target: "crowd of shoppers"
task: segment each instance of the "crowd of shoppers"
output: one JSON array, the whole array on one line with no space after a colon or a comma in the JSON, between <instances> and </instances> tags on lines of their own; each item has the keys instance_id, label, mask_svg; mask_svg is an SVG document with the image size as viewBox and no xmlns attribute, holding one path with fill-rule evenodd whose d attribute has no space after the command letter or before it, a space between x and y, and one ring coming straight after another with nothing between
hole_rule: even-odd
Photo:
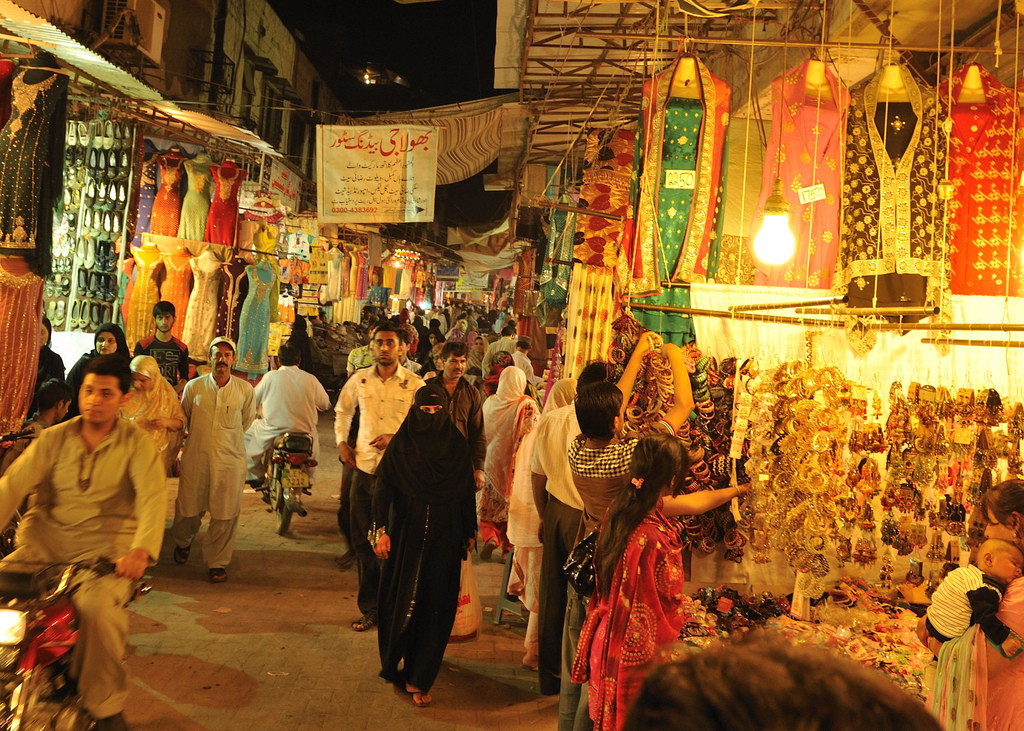
<instances>
[{"instance_id":1,"label":"crowd of shoppers","mask_svg":"<svg viewBox=\"0 0 1024 731\"><path fill-rule=\"evenodd\" d=\"M408 693L416 707L428 706L458 610L463 563L476 549L484 562L496 553L510 562L507 592L519 596L529 613L522 665L537 672L540 693L558 696L559 731L682 728L938 728L933 717L862 671L816 654L758 640L659 666L659 651L678 636L682 624L683 568L677 516L702 514L746 494L746 485L675 496L688 468L685 451L675 436L695 406L682 350L643 337L616 382L607 363L590 363L576 378L547 383L529 355L534 344L506 314L455 306L431 314L407 310L394 320L369 307L354 328L367 338L348 355L348 376L334 407L338 456L344 466L339 524L359 571L355 632L377 629L382 678ZM154 332L131 358L120 327L104 324L64 382L63 362L44 344L36 388L32 446L7 449L0 460L0 518L5 518L50 473L48 500L37 503L15 559L71 560L91 551L119 557L116 574L79 591L83 633L97 638L84 653L83 700L101 728L121 728L127 677L121 664L128 628L119 597L157 556L163 532L163 478L180 461L180 478L170 534L175 562L186 563L204 515L211 519L202 550L211 583L227 581L245 482L260 490L268 447L282 432L304 432L317 439L318 413L331 407L326 390L313 374L308 324L300 319L279 353L279 366L254 385L234 375L235 343L220 336L209 346L210 373L182 377L182 350L170 335L174 307L160 302L154 309ZM948 731L1024 728L1024 710L1015 691L1024 667L983 637L974 621L968 631L939 645L932 711ZM623 410L646 353L658 346L670 364L675 396L671 410L642 438L623 437ZM986 492L980 508L988 537L1019 549L1024 545L1024 481L1007 481ZM595 545L593 590L569 583L562 569L573 548L586 541ZM1024 588L1012 580L1001 595L997 619L1011 633L1024 633ZM111 535L96 527L112 510L120 521ZM74 525L52 520L56 510L76 517ZM96 500L80 498L90 485L99 485ZM740 683L743 662L749 663L751 683Z\"/></svg>"}]
</instances>

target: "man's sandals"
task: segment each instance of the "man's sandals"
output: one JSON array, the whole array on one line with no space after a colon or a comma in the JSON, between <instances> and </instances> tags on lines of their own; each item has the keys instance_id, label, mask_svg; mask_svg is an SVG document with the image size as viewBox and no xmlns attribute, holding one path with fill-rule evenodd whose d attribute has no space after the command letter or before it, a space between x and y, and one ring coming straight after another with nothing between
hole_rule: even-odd
<instances>
[{"instance_id":1,"label":"man's sandals","mask_svg":"<svg viewBox=\"0 0 1024 731\"><path fill-rule=\"evenodd\" d=\"M354 631L363 632L374 628L377 624L377 619L376 614L365 614L358 620L352 623L351 627Z\"/></svg>"}]
</instances>

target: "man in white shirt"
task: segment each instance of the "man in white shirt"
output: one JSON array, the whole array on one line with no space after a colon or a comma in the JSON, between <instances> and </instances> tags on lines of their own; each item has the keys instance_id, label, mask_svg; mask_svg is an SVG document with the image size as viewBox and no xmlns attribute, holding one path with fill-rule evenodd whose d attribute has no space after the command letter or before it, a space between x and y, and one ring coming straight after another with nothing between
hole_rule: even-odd
<instances>
[{"instance_id":1,"label":"man in white shirt","mask_svg":"<svg viewBox=\"0 0 1024 731\"><path fill-rule=\"evenodd\" d=\"M526 376L528 381L534 385L539 391L543 389L544 383L543 379L535 374L532 362L527 354L531 346L531 342L530 338L524 337L519 337L516 343L516 351L512 354L514 365L522 370Z\"/></svg>"},{"instance_id":2,"label":"man in white shirt","mask_svg":"<svg viewBox=\"0 0 1024 731\"><path fill-rule=\"evenodd\" d=\"M342 389L336 407L335 431L340 460L354 471L350 490L351 536L358 563L359 585L357 602L363 616L351 625L355 631L364 631L376 626L378 585L380 578L380 567L367 535L372 523L372 503L376 487L375 470L385 449L403 421L423 380L400 365L400 359L408 347L406 331L395 323L386 322L376 325L370 336L376 355L376 365L355 372ZM358 436L354 449L346 442L357 405L360 413Z\"/></svg>"},{"instance_id":3,"label":"man in white shirt","mask_svg":"<svg viewBox=\"0 0 1024 731\"><path fill-rule=\"evenodd\" d=\"M516 327L515 323L509 323L502 328L501 333L501 337L487 347L482 362L482 374L485 378L489 373L495 359L500 352L504 352L511 353L515 352L516 336Z\"/></svg>"},{"instance_id":4,"label":"man in white shirt","mask_svg":"<svg viewBox=\"0 0 1024 731\"><path fill-rule=\"evenodd\" d=\"M200 527L203 515L209 511L211 520L202 549L212 583L221 583L227 580L226 567L231 559L240 512L241 497L244 486L246 458L244 434L255 418L254 390L248 382L230 374L236 359L235 343L227 337L218 337L211 342L209 353L213 371L188 382L182 395L182 406L186 419L187 436L181 461L181 472L173 522L170 531L175 543L174 560L181 565L187 562L193 540Z\"/></svg>"},{"instance_id":5,"label":"man in white shirt","mask_svg":"<svg viewBox=\"0 0 1024 731\"><path fill-rule=\"evenodd\" d=\"M318 379L300 368L300 354L297 346L286 342L281 345L278 357L282 367L266 373L255 389L255 406L259 416L245 433L248 483L262 486L266 471L265 454L275 438L287 432L306 434L313 438L313 461L319 461L318 412L330 409L329 397ZM316 467L308 467L311 486L315 479Z\"/></svg>"},{"instance_id":6,"label":"man in white shirt","mask_svg":"<svg viewBox=\"0 0 1024 731\"><path fill-rule=\"evenodd\" d=\"M568 447L580 431L573 403L543 414L537 428L537 439L531 463L534 498L541 520L541 539L544 545L541 574L538 640L539 649L538 670L541 694L556 695L560 690L560 679L576 693L564 698L565 710L560 698L559 731L572 728L579 697L579 686L570 683L569 676L575 649L567 661L563 656L563 632L566 616L568 582L562 569L574 544L582 519L583 502L575 486L568 462ZM606 363L598 362L585 367L577 380L577 392L589 384L607 380Z\"/></svg>"}]
</instances>

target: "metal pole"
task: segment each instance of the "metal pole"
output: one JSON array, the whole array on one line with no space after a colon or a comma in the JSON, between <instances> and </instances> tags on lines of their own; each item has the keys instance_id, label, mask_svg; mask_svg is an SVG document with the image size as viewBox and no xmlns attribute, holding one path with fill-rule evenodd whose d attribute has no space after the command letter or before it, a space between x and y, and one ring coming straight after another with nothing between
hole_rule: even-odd
<instances>
[{"instance_id":1,"label":"metal pole","mask_svg":"<svg viewBox=\"0 0 1024 731\"><path fill-rule=\"evenodd\" d=\"M738 305L730 306L730 312L739 312L794 308L812 306L845 304L848 300L847 296L808 300L771 303L758 303L746 305Z\"/></svg>"}]
</instances>

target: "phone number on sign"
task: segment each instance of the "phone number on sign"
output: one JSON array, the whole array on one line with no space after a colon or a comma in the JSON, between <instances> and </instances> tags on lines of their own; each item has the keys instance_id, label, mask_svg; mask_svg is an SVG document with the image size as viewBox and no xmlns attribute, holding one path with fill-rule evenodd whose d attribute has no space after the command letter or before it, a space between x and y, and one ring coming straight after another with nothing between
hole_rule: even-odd
<instances>
[{"instance_id":1,"label":"phone number on sign","mask_svg":"<svg viewBox=\"0 0 1024 731\"><path fill-rule=\"evenodd\" d=\"M332 213L374 213L378 212L378 206L366 206L364 207L332 207L331 209Z\"/></svg>"}]
</instances>

